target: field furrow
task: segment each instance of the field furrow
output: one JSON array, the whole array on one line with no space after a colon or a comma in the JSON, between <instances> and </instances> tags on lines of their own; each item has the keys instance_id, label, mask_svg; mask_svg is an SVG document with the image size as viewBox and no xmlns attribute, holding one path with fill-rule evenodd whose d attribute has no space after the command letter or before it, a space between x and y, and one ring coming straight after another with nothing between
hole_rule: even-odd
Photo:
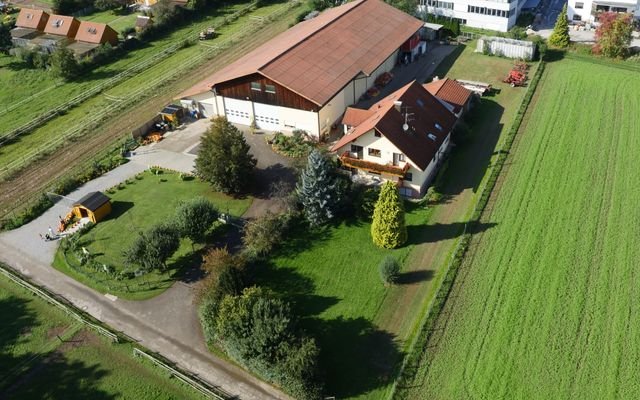
<instances>
[{"instance_id":1,"label":"field furrow","mask_svg":"<svg viewBox=\"0 0 640 400\"><path fill-rule=\"evenodd\" d=\"M438 323L428 351L425 372L416 378L410 398L449 399L455 398L604 399L640 397L640 308L638 304L639 280L636 264L640 251L635 244L640 237L640 210L637 206L640 189L640 178L634 165L640 156L639 80L635 72L576 60L565 60L548 65L510 158L489 212L485 213L482 222L496 224L494 228L474 236L469 253Z\"/></svg>"}]
</instances>

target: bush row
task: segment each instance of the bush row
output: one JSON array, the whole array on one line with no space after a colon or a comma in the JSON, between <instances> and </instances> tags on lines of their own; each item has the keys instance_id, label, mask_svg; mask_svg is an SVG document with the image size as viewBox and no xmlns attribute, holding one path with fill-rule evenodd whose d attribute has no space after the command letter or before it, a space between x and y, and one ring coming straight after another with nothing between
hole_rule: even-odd
<instances>
[{"instance_id":1,"label":"bush row","mask_svg":"<svg viewBox=\"0 0 640 400\"><path fill-rule=\"evenodd\" d=\"M424 367L427 345L434 327L452 288L459 269L463 262L471 240L471 234L467 231L472 230L474 225L478 223L493 191L522 122L545 67L545 62L541 61L528 90L519 108L511 128L505 138L502 149L498 155L469 223L455 250L444 278L424 319L399 373L391 398L396 399L404 399L408 395L403 389L409 386L417 371Z\"/></svg>"}]
</instances>

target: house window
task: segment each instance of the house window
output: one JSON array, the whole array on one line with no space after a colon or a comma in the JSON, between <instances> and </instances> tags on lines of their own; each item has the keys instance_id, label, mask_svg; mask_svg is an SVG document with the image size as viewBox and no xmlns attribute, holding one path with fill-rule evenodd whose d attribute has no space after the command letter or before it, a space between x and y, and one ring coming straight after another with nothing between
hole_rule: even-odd
<instances>
[{"instance_id":1,"label":"house window","mask_svg":"<svg viewBox=\"0 0 640 400\"><path fill-rule=\"evenodd\" d=\"M582 21L582 19L581 15L575 14L574 14L572 19L574 20L572 21Z\"/></svg>"},{"instance_id":2,"label":"house window","mask_svg":"<svg viewBox=\"0 0 640 400\"><path fill-rule=\"evenodd\" d=\"M582 2L576 2L575 4L575 8L578 9L583 9L584 5L584 3Z\"/></svg>"},{"instance_id":3,"label":"house window","mask_svg":"<svg viewBox=\"0 0 640 400\"><path fill-rule=\"evenodd\" d=\"M374 157L381 157L381 152L379 149L369 148L368 149L368 155Z\"/></svg>"},{"instance_id":4,"label":"house window","mask_svg":"<svg viewBox=\"0 0 640 400\"><path fill-rule=\"evenodd\" d=\"M410 182L412 181L412 173L408 172L407 172L404 177L404 180Z\"/></svg>"},{"instance_id":5,"label":"house window","mask_svg":"<svg viewBox=\"0 0 640 400\"><path fill-rule=\"evenodd\" d=\"M381 136L380 132L376 131L374 133L375 138L376 137L381 137Z\"/></svg>"},{"instance_id":6,"label":"house window","mask_svg":"<svg viewBox=\"0 0 640 400\"><path fill-rule=\"evenodd\" d=\"M262 87L260 82L251 82L251 90L260 91L262 90Z\"/></svg>"},{"instance_id":7,"label":"house window","mask_svg":"<svg viewBox=\"0 0 640 400\"><path fill-rule=\"evenodd\" d=\"M276 90L275 85L271 85L267 84L265 86L265 91L266 93L270 93L275 94L276 92Z\"/></svg>"},{"instance_id":8,"label":"house window","mask_svg":"<svg viewBox=\"0 0 640 400\"><path fill-rule=\"evenodd\" d=\"M399 193L401 196L410 197L412 196L412 190L411 188L401 187L399 189Z\"/></svg>"},{"instance_id":9,"label":"house window","mask_svg":"<svg viewBox=\"0 0 640 400\"><path fill-rule=\"evenodd\" d=\"M404 162L405 160L405 155L401 153L399 153L398 156L398 161Z\"/></svg>"}]
</instances>

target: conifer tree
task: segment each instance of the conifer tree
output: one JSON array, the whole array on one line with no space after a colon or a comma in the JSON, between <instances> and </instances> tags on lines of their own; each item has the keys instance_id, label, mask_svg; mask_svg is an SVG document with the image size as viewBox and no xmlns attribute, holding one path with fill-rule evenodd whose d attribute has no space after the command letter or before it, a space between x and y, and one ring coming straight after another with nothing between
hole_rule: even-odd
<instances>
[{"instance_id":1,"label":"conifer tree","mask_svg":"<svg viewBox=\"0 0 640 400\"><path fill-rule=\"evenodd\" d=\"M405 215L402 200L394 183L390 181L386 181L383 185L374 209L371 231L373 241L377 246L390 249L399 247L405 243L407 239L407 232L405 222Z\"/></svg>"},{"instance_id":2,"label":"conifer tree","mask_svg":"<svg viewBox=\"0 0 640 400\"><path fill-rule=\"evenodd\" d=\"M560 48L564 48L568 47L570 42L568 21L567 16L567 3L565 3L562 10L558 16L555 24L554 29L549 39L549 43L553 46Z\"/></svg>"},{"instance_id":3,"label":"conifer tree","mask_svg":"<svg viewBox=\"0 0 640 400\"><path fill-rule=\"evenodd\" d=\"M197 158L195 167L198 174L202 179L211 183L216 189L226 193L237 194L246 191L252 180L253 171L257 161L249 152L251 148L246 142L241 132L224 117L218 117L213 120L212 125L203 137L200 151Z\"/></svg>"},{"instance_id":4,"label":"conifer tree","mask_svg":"<svg viewBox=\"0 0 640 400\"><path fill-rule=\"evenodd\" d=\"M337 179L329 160L321 153L315 149L309 154L306 168L302 172L296 188L299 199L303 206L305 216L311 225L317 226L325 223L334 218L340 203L340 191L338 185Z\"/></svg>"}]
</instances>

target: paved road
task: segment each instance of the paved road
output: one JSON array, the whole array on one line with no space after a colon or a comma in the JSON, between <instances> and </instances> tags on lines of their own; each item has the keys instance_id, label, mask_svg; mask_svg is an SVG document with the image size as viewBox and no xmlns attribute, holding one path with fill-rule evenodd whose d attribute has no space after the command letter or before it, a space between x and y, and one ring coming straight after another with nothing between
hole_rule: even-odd
<instances>
[{"instance_id":1,"label":"paved road","mask_svg":"<svg viewBox=\"0 0 640 400\"><path fill-rule=\"evenodd\" d=\"M289 398L276 389L234 366L212 355L206 348L194 305L194 290L188 283L178 282L162 294L150 300L136 302L119 299L113 301L101 294L81 284L50 266L58 242L43 242L37 234L46 232L49 226L55 227L59 216L67 213L71 201L91 191L104 190L146 169L148 165L160 165L178 170L191 171L195 156L169 150L171 140L163 146L156 145L140 149L132 158L130 162L85 185L69 195L69 200L61 201L37 219L18 229L0 234L0 260L11 266L37 283L62 296L72 303L113 328L126 334L148 348L159 353L209 382L242 399L284 399Z\"/></svg>"}]
</instances>

